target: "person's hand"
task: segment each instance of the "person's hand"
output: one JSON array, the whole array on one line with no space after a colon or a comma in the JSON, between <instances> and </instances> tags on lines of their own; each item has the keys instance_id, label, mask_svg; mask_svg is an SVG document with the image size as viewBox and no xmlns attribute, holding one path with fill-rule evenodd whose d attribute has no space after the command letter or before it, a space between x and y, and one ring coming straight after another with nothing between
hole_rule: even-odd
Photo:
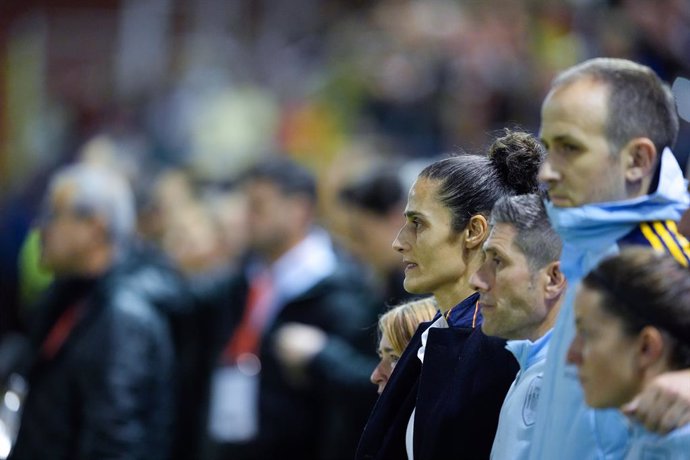
<instances>
[{"instance_id":1,"label":"person's hand","mask_svg":"<svg viewBox=\"0 0 690 460\"><path fill-rule=\"evenodd\" d=\"M644 425L649 431L664 434L686 424L690 423L690 370L683 370L674 372L665 373L657 377L638 395L629 403L621 408L624 413Z\"/></svg>"},{"instance_id":2,"label":"person's hand","mask_svg":"<svg viewBox=\"0 0 690 460\"><path fill-rule=\"evenodd\" d=\"M325 332L318 328L311 326L298 323L287 323L280 328L276 333L274 341L275 350L279 358L285 366L293 368L301 368L305 366L325 347L327 339Z\"/></svg>"}]
</instances>

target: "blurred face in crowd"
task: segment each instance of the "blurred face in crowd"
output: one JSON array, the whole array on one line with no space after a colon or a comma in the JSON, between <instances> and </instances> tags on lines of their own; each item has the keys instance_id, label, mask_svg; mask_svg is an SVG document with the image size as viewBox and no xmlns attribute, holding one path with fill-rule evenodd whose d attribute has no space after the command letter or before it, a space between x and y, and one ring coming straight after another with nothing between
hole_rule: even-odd
<instances>
[{"instance_id":1,"label":"blurred face in crowd","mask_svg":"<svg viewBox=\"0 0 690 460\"><path fill-rule=\"evenodd\" d=\"M390 341L386 335L382 333L378 349L378 353L380 360L378 364L372 373L370 378L371 382L378 386L378 394L382 393L393 371L395 365L398 361L400 357L393 349Z\"/></svg>"},{"instance_id":2,"label":"blurred face in crowd","mask_svg":"<svg viewBox=\"0 0 690 460\"><path fill-rule=\"evenodd\" d=\"M483 318L482 329L485 334L511 340L520 339L537 340L544 332L542 326L549 312L545 301L546 287L550 276L546 267L533 272L525 255L515 243L516 229L508 223L498 223L492 229L488 239L484 244L485 260L481 267L471 278L470 282L476 290L480 292L480 302Z\"/></svg>"},{"instance_id":3,"label":"blurred face in crowd","mask_svg":"<svg viewBox=\"0 0 690 460\"><path fill-rule=\"evenodd\" d=\"M450 211L438 198L439 181L420 176L411 188L405 213L407 221L400 230L392 247L402 255L405 273L404 286L406 291L416 294L433 293L441 304L443 299L455 292L466 267L462 257L463 248L461 235L453 231L451 225L452 217Z\"/></svg>"},{"instance_id":4,"label":"blurred face in crowd","mask_svg":"<svg viewBox=\"0 0 690 460\"><path fill-rule=\"evenodd\" d=\"M605 132L607 116L607 87L586 77L565 86L557 87L548 94L542 106L540 136L548 152L548 156L541 167L538 178L548 186L549 197L554 205L560 207L576 207L591 203L622 200L626 198L625 169L620 152L611 152Z\"/></svg>"},{"instance_id":5,"label":"blurred face in crowd","mask_svg":"<svg viewBox=\"0 0 690 460\"><path fill-rule=\"evenodd\" d=\"M270 181L258 179L249 182L246 187L246 192L248 212L248 233L250 246L265 257L275 260L303 237L310 210L306 198L296 195L285 195L279 187Z\"/></svg>"},{"instance_id":6,"label":"blurred face in crowd","mask_svg":"<svg viewBox=\"0 0 690 460\"><path fill-rule=\"evenodd\" d=\"M402 266L399 255L390 250L390 244L405 221L399 210L383 215L354 206L350 206L347 211L350 221L350 234L353 252L362 260L373 267L376 272L384 275L394 270L400 270Z\"/></svg>"},{"instance_id":7,"label":"blurred face in crowd","mask_svg":"<svg viewBox=\"0 0 690 460\"><path fill-rule=\"evenodd\" d=\"M78 274L81 265L96 246L102 244L106 236L102 221L93 214L75 205L76 188L71 183L61 183L47 196L41 216L41 264L47 269L59 276L64 275Z\"/></svg>"},{"instance_id":8,"label":"blurred face in crowd","mask_svg":"<svg viewBox=\"0 0 690 460\"><path fill-rule=\"evenodd\" d=\"M637 337L624 332L622 320L604 310L601 305L603 298L600 292L581 286L576 296L575 307L576 335L571 344L567 356L568 362L577 366L578 374L585 396L587 404L596 408L619 407L632 399L641 389L642 384L637 359Z\"/></svg>"}]
</instances>

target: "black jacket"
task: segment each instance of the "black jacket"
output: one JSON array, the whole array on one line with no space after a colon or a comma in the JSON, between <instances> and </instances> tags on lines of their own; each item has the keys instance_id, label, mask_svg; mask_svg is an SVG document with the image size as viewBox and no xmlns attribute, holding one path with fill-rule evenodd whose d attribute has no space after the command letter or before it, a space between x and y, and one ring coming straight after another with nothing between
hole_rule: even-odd
<instances>
[{"instance_id":1,"label":"black jacket","mask_svg":"<svg viewBox=\"0 0 690 460\"><path fill-rule=\"evenodd\" d=\"M14 460L45 459L168 459L173 417L173 359L174 351L168 323L156 304L165 300L170 287L162 284L167 279L150 266L130 260L114 267L105 275L97 279L57 281L50 287L37 311L31 338L34 348L38 351L57 320L68 307L80 301L83 306L82 313L63 344L52 358L47 358L39 350L26 372L30 389L23 408L22 422L17 441L10 458Z\"/></svg>"},{"instance_id":2,"label":"black jacket","mask_svg":"<svg viewBox=\"0 0 690 460\"><path fill-rule=\"evenodd\" d=\"M505 349L505 341L484 335L479 327L459 327L451 320L451 328L432 328L429 332L423 365L417 356L422 334L432 322L422 323L397 364L391 377L375 406L360 440L356 458L361 460L374 459L407 459L405 444L406 429L412 412L416 407L414 426L414 460L441 459L488 459L496 430L501 405L519 367L512 354ZM476 301L475 294L461 304L473 305Z\"/></svg>"},{"instance_id":3,"label":"black jacket","mask_svg":"<svg viewBox=\"0 0 690 460\"><path fill-rule=\"evenodd\" d=\"M287 457L308 460L351 459L356 449L356 444L376 395L375 385L362 386L360 380L353 379L351 391L347 391L347 375L340 376L340 382L306 378L297 382L287 374L275 355L273 342L275 331L287 322L297 322L316 326L326 332L333 342L348 343L348 351L353 347L361 353L372 353L372 316L369 311L370 293L355 265L342 257L335 272L283 306L261 340L260 352L261 370L259 386L259 434L255 441L241 445L224 444L221 457L235 460L279 458ZM204 327L208 341L208 376L218 364L219 355L240 321L248 292L248 282L242 269L234 276L201 289L197 285L196 294L201 303L199 311L205 316Z\"/></svg>"}]
</instances>

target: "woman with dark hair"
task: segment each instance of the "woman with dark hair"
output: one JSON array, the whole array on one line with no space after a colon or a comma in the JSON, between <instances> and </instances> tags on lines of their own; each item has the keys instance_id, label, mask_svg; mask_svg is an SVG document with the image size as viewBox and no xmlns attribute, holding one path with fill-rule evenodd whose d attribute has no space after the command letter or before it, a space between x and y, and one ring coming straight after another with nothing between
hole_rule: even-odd
<instances>
[{"instance_id":1,"label":"woman with dark hair","mask_svg":"<svg viewBox=\"0 0 690 460\"><path fill-rule=\"evenodd\" d=\"M508 132L493 143L487 156L463 154L438 161L423 170L410 190L405 215L407 220L393 243L393 248L401 254L405 267L404 288L412 294L434 294L441 312L432 323L423 323L411 340L374 408L360 441L356 459L485 459L489 457L501 405L505 395L517 371L517 362L504 347L505 341L485 336L479 327L482 319L478 304L478 297L468 281L483 261L482 246L489 233L488 217L495 202L503 196L538 192L537 172L545 153L541 144L527 133Z\"/></svg>"},{"instance_id":2,"label":"woman with dark hair","mask_svg":"<svg viewBox=\"0 0 690 460\"><path fill-rule=\"evenodd\" d=\"M623 250L619 255L606 259L585 277L578 291L575 304L576 335L569 348L567 360L578 367L578 374L587 404L595 408L619 408L639 394L654 378L665 372L690 368L690 272L667 254L640 247ZM690 450L690 420L682 420L682 413L676 414L669 410L668 417L674 417L673 422L681 427L664 436L648 432L641 425L633 424L626 459L656 458L673 459L686 459Z\"/></svg>"}]
</instances>

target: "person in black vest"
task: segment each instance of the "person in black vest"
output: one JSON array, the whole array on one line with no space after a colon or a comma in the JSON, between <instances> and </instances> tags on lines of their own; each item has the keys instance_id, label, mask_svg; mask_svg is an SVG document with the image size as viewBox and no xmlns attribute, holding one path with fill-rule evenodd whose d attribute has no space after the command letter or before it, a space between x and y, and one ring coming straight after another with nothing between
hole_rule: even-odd
<instances>
[{"instance_id":1,"label":"person in black vest","mask_svg":"<svg viewBox=\"0 0 690 460\"><path fill-rule=\"evenodd\" d=\"M155 303L169 287L161 284L166 278L150 271L128 258L135 224L134 200L126 182L111 171L83 164L60 169L51 181L41 216L42 264L55 273L55 282L49 288L32 321L33 358L17 373L25 377L28 387L15 446L10 455L11 460L124 458L131 459L168 459L174 415L174 349L168 323Z\"/></svg>"},{"instance_id":2,"label":"person in black vest","mask_svg":"<svg viewBox=\"0 0 690 460\"><path fill-rule=\"evenodd\" d=\"M536 176L545 152L539 142L527 133L508 132L493 143L488 155L460 155L438 161L422 170L410 191L405 214L407 219L392 246L401 254L405 267L404 287L409 292L417 294L433 293L441 311L433 322L421 324L397 365L374 408L359 443L356 459L485 459L489 457L502 402L518 368L517 362L505 348L505 341L485 336L480 329L482 318L478 306L478 295L468 281L483 261L482 246L489 233L488 217L495 202L502 196L535 192L538 187Z\"/></svg>"}]
</instances>

